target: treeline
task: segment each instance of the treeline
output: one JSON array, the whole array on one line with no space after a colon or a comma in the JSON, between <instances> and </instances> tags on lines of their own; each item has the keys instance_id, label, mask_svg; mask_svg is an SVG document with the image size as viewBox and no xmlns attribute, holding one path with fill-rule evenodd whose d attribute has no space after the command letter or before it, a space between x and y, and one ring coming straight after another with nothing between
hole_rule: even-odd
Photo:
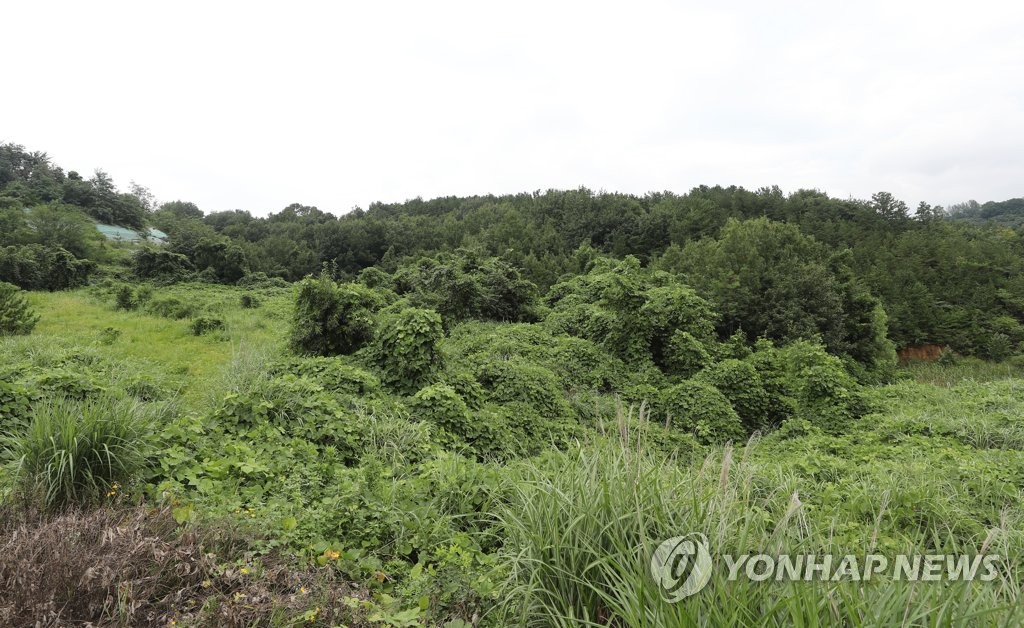
<instances>
[{"instance_id":1,"label":"treeline","mask_svg":"<svg viewBox=\"0 0 1024 628\"><path fill-rule=\"evenodd\" d=\"M237 246L247 270L294 281L328 264L338 277L352 277L371 265L394 272L404 260L464 248L495 256L519 269L542 293L563 278L586 271L580 256L636 257L641 263L675 273L716 302L723 315L720 331L729 335L741 329L748 337L765 329L816 330L827 336L850 316L854 294L878 296L887 315L889 336L899 346L934 344L948 346L958 352L999 359L1020 351L1024 335L1024 237L1021 230L990 224L974 225L948 219L942 209L922 202L914 212L889 194L879 193L867 201L835 199L817 191L803 190L786 196L777 187L751 191L736 187L698 187L683 195L666 192L642 196L575 190L501 196L414 200L399 204L378 204L338 217L309 206L293 205L263 219L238 211L186 216L158 210L158 224L172 235L172 249L186 254L194 241L224 236L226 247ZM769 314L755 314L743 304L760 304ZM837 298L832 284L845 286ZM779 319L768 324L757 317Z\"/></svg>"},{"instance_id":2,"label":"treeline","mask_svg":"<svg viewBox=\"0 0 1024 628\"><path fill-rule=\"evenodd\" d=\"M845 337L870 338L880 324L897 347L930 344L947 346L958 352L1000 360L1024 349L1024 230L979 219L999 204L998 216L1013 212L1022 201L955 207L954 220L944 209L921 202L914 210L884 191L867 200L837 199L810 189L786 195L778 188L698 187L685 194L662 192L639 196L579 189L498 196L449 197L392 204L379 203L339 216L297 203L264 218L240 210L205 213L193 203L177 201L154 207L148 191L135 185L130 193L119 193L103 172L86 181L51 164L45 154L25 152L20 146L6 145L0 148L0 248L0 278L26 288L61 288L83 281L89 270L46 272L39 247L67 252L73 260L96 259L94 237L74 215L140 228L148 223L170 234L168 247L139 250L131 259L131 272L138 278L171 281L193 278L223 283L269 279L295 281L326 268L336 280L351 280L372 266L389 275L415 266L424 282L458 292L465 287L444 278L467 274L469 283L494 281L486 264L499 263L510 268L542 299L554 285L588 272L599 257L634 258L641 267L669 272L711 301L720 314L715 327L720 339L740 335L748 340L818 336L836 355L854 355L863 363L874 350L856 349ZM474 268L442 258L459 250L472 253ZM61 285L43 285L22 277L73 276ZM423 271L436 263L444 270Z\"/></svg>"}]
</instances>

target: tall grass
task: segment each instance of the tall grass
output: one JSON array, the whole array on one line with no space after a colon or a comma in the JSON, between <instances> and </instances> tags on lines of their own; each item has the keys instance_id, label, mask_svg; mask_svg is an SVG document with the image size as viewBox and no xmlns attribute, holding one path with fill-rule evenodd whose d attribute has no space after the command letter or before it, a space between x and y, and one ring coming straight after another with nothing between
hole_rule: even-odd
<instances>
[{"instance_id":1,"label":"tall grass","mask_svg":"<svg viewBox=\"0 0 1024 628\"><path fill-rule=\"evenodd\" d=\"M132 401L104 396L82 401L60 398L37 405L32 418L25 426L9 428L1 439L7 470L6 482L12 495L50 509L59 509L73 504L84 505L100 502L133 478L146 461L149 424L140 405Z\"/></svg>"},{"instance_id":2,"label":"tall grass","mask_svg":"<svg viewBox=\"0 0 1024 628\"><path fill-rule=\"evenodd\" d=\"M683 467L611 441L521 465L517 487L499 516L511 573L504 605L497 611L499 624L531 626L722 626L726 625L881 626L1020 625L1024 612L1019 606L1021 588L1012 565L995 582L910 582L906 580L755 582L748 579L728 580L722 554L849 554L813 524L791 478L782 477L754 482L752 478L763 473L744 451L721 450L701 464ZM707 536L715 565L710 583L700 592L677 603L666 602L648 570L651 553L663 539L696 532ZM968 548L939 538L942 531L932 530L920 538L906 540L905 553L926 553L937 545L969 554L1000 549L991 536ZM880 495L876 527L885 515L885 497ZM861 553L872 552L869 540Z\"/></svg>"}]
</instances>

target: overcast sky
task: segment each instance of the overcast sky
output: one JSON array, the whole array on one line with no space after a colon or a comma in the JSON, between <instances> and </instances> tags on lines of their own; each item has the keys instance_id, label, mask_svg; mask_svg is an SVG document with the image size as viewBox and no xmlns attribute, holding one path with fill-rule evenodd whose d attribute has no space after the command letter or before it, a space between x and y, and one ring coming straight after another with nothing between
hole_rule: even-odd
<instances>
[{"instance_id":1,"label":"overcast sky","mask_svg":"<svg viewBox=\"0 0 1024 628\"><path fill-rule=\"evenodd\" d=\"M0 93L0 139L49 153L56 164L85 173L103 167L124 190L131 179L147 187L161 200L189 199L207 211L241 208L263 216L296 201L340 214L373 201L583 187L640 194L667 189L682 193L699 184L816 188L842 198L887 190L911 204L998 200L1024 196L1024 2L560 2L446 2L67 2L9 1L3 3L3 69Z\"/></svg>"}]
</instances>

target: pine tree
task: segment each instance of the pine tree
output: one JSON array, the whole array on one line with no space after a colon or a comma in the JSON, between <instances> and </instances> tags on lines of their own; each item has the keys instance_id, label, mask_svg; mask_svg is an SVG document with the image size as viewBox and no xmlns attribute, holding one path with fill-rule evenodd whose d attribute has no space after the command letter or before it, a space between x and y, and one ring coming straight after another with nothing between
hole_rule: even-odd
<instances>
[{"instance_id":1,"label":"pine tree","mask_svg":"<svg viewBox=\"0 0 1024 628\"><path fill-rule=\"evenodd\" d=\"M30 306L20 289L10 283L0 282L0 336L26 334L30 333L40 318Z\"/></svg>"}]
</instances>

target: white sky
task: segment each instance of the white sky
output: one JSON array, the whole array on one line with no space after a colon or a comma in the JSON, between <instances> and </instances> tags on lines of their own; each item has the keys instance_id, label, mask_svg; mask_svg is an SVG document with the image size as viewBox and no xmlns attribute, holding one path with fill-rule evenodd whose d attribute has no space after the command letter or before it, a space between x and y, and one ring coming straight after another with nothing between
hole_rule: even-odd
<instances>
[{"instance_id":1,"label":"white sky","mask_svg":"<svg viewBox=\"0 0 1024 628\"><path fill-rule=\"evenodd\" d=\"M637 193L661 190L684 192L698 184L816 188L842 198L887 190L914 206L921 200L944 205L969 199L1000 200L1024 195L1024 2L762 2L542 2L424 2L63 2L0 0L1 49L0 139L49 153L57 165L86 174L100 166L125 190L131 179L150 188L159 200L191 200L207 211L241 208L262 216L296 201L338 214L377 201L579 187Z\"/></svg>"}]
</instances>

